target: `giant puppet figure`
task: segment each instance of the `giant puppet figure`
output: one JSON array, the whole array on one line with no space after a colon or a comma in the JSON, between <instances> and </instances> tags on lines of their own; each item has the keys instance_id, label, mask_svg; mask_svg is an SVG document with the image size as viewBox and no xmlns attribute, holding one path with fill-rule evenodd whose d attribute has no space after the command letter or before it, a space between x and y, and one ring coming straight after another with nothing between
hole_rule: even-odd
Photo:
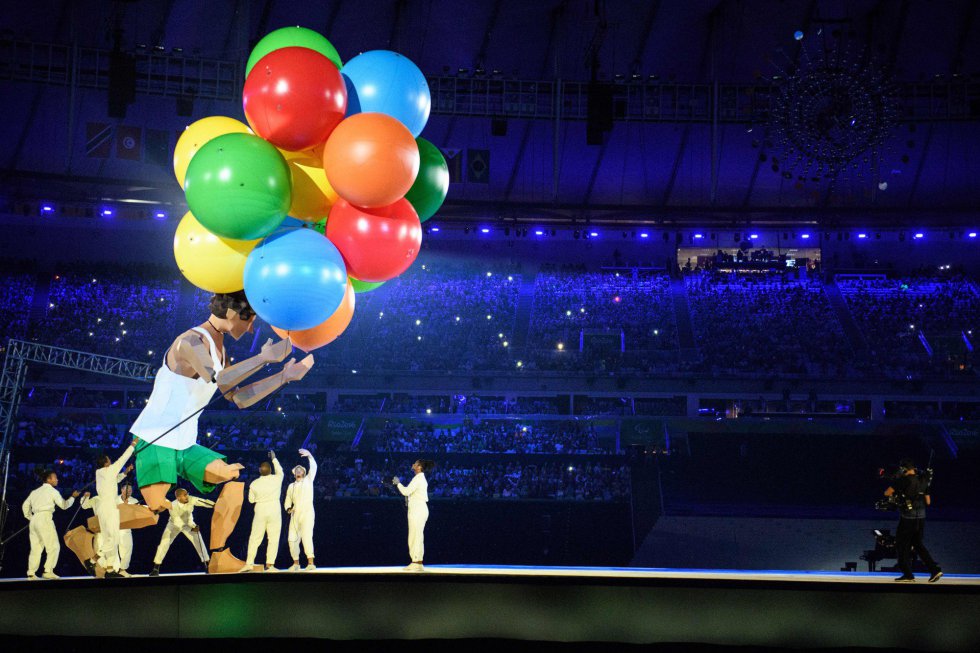
<instances>
[{"instance_id":1,"label":"giant puppet figure","mask_svg":"<svg viewBox=\"0 0 980 653\"><path fill-rule=\"evenodd\" d=\"M255 315L243 291L215 295L209 300L211 314L207 321L179 335L166 353L147 404L131 428L135 444L137 479L147 508L127 505L119 527L123 529L140 528L157 522L156 514L172 507L166 496L179 477L188 481L203 493L210 493L218 485L238 478L242 465L225 463L225 457L197 443L199 413L213 400L216 390L240 408L247 408L291 382L301 380L313 366L313 355L307 355L300 363L291 358L278 373L243 387L238 385L268 364L282 362L293 348L288 338L273 344L270 338L257 355L227 367L224 340L226 334L237 340L252 331ZM226 484L215 505L212 522L210 572L238 571L243 563L227 551L226 542L237 522L243 501L243 482ZM65 542L83 564L93 556L92 543L99 526L97 519L88 528L79 526L65 535Z\"/></svg>"},{"instance_id":2,"label":"giant puppet figure","mask_svg":"<svg viewBox=\"0 0 980 653\"><path fill-rule=\"evenodd\" d=\"M245 386L238 385L268 364L282 362L293 349L288 338L274 344L269 339L257 355L229 367L224 345L225 334L236 340L252 331L255 315L243 291L215 295L210 299L210 316L205 322L179 335L165 355L146 406L130 430L141 440L136 448L136 471L141 493L148 507L157 512L171 508L166 496L179 477L188 481L202 493L210 493L219 484L237 479L243 465L226 463L224 456L197 443L199 412L213 400L216 390L240 408L247 408L271 394L287 383L302 379L313 365L313 355L307 355L300 363L291 358L278 373ZM212 522L211 547L223 555L212 556L212 571L236 570L242 565L225 550L225 542L233 529L240 513L243 495L241 483L230 483L218 498Z\"/></svg>"}]
</instances>

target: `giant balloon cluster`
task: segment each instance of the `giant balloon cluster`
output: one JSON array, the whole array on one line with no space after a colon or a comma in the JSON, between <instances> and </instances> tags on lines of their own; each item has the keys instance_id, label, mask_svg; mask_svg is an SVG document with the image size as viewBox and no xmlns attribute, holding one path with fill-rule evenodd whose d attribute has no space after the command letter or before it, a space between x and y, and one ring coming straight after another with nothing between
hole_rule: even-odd
<instances>
[{"instance_id":1,"label":"giant balloon cluster","mask_svg":"<svg viewBox=\"0 0 980 653\"><path fill-rule=\"evenodd\" d=\"M191 124L179 138L174 154L174 170L190 209L180 222L174 238L174 254L182 274L197 287L216 293L244 290L257 314L306 352L335 340L351 322L357 293L369 291L409 269L420 251L423 223L440 208L448 192L449 170L438 148L419 136L430 115L430 93L424 76L410 60L395 52L379 50L362 53L343 65L336 48L319 33L299 26L272 31L257 44L247 62L242 104L248 125L232 118L214 115Z\"/></svg>"}]
</instances>

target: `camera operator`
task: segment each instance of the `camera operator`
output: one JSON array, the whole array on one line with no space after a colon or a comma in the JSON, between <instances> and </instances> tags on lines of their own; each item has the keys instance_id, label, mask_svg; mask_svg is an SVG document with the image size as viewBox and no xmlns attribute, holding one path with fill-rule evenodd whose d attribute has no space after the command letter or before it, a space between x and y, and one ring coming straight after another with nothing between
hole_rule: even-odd
<instances>
[{"instance_id":1,"label":"camera operator","mask_svg":"<svg viewBox=\"0 0 980 653\"><path fill-rule=\"evenodd\" d=\"M913 461L906 459L899 462L899 470L893 483L884 493L886 497L895 497L898 501L900 519L896 534L896 543L898 558L898 563L903 575L895 580L901 582L915 582L912 570L913 550L919 556L930 572L929 583L936 582L942 577L943 573L926 548L923 542L926 509L931 503L929 492L930 477L919 475Z\"/></svg>"}]
</instances>

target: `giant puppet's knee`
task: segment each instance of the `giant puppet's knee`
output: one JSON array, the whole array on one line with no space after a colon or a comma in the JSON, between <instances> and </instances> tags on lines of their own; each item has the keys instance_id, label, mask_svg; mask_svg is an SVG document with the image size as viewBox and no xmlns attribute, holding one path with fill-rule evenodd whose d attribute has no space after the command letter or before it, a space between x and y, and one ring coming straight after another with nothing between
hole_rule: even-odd
<instances>
[{"instance_id":1,"label":"giant puppet's knee","mask_svg":"<svg viewBox=\"0 0 980 653\"><path fill-rule=\"evenodd\" d=\"M226 482L214 506L211 525L210 542L211 555L208 569L209 573L230 573L239 571L245 563L233 555L227 547L227 541L239 520L244 499L244 482Z\"/></svg>"}]
</instances>

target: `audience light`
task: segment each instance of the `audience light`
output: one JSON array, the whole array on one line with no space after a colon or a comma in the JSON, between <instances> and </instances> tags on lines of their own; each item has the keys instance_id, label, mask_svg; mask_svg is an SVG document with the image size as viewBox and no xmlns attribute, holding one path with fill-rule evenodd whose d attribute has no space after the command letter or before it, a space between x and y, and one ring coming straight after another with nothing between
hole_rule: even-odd
<instances>
[{"instance_id":1,"label":"audience light","mask_svg":"<svg viewBox=\"0 0 980 653\"><path fill-rule=\"evenodd\" d=\"M433 226L429 228L431 232L436 233L440 232L440 228L437 226Z\"/></svg>"},{"instance_id":2,"label":"audience light","mask_svg":"<svg viewBox=\"0 0 980 653\"><path fill-rule=\"evenodd\" d=\"M54 213L55 209L53 205L47 204L42 204L40 208L41 214L50 214Z\"/></svg>"},{"instance_id":3,"label":"audience light","mask_svg":"<svg viewBox=\"0 0 980 653\"><path fill-rule=\"evenodd\" d=\"M516 367L521 368L523 365L522 361L518 360L516 363Z\"/></svg>"},{"instance_id":4,"label":"audience light","mask_svg":"<svg viewBox=\"0 0 980 653\"><path fill-rule=\"evenodd\" d=\"M492 319L492 315L488 314L486 317L487 320L491 320Z\"/></svg>"},{"instance_id":5,"label":"audience light","mask_svg":"<svg viewBox=\"0 0 980 653\"><path fill-rule=\"evenodd\" d=\"M800 235L802 239L808 239L810 238L810 234L808 233L804 233Z\"/></svg>"},{"instance_id":6,"label":"audience light","mask_svg":"<svg viewBox=\"0 0 980 653\"><path fill-rule=\"evenodd\" d=\"M867 234L865 233L860 233L856 236L860 239L865 239L867 238Z\"/></svg>"},{"instance_id":7,"label":"audience light","mask_svg":"<svg viewBox=\"0 0 980 653\"><path fill-rule=\"evenodd\" d=\"M597 237L599 236L598 232L592 231L588 234L592 237Z\"/></svg>"},{"instance_id":8,"label":"audience light","mask_svg":"<svg viewBox=\"0 0 980 653\"><path fill-rule=\"evenodd\" d=\"M914 238L916 239L920 239L924 238L924 233L920 232L918 232L914 234Z\"/></svg>"},{"instance_id":9,"label":"audience light","mask_svg":"<svg viewBox=\"0 0 980 653\"><path fill-rule=\"evenodd\" d=\"M163 211L155 211L154 214L154 218L158 220L166 220L167 218L167 213Z\"/></svg>"},{"instance_id":10,"label":"audience light","mask_svg":"<svg viewBox=\"0 0 980 653\"><path fill-rule=\"evenodd\" d=\"M113 212L111 209L107 208L103 208L101 211L101 216L105 217L109 217L113 216Z\"/></svg>"},{"instance_id":11,"label":"audience light","mask_svg":"<svg viewBox=\"0 0 980 653\"><path fill-rule=\"evenodd\" d=\"M490 229L485 227L483 228L481 228L480 231L483 234L488 234L490 233Z\"/></svg>"},{"instance_id":12,"label":"audience light","mask_svg":"<svg viewBox=\"0 0 980 653\"><path fill-rule=\"evenodd\" d=\"M649 234L646 232L642 232L639 234L641 238L645 238L644 239L649 237Z\"/></svg>"},{"instance_id":13,"label":"audience light","mask_svg":"<svg viewBox=\"0 0 980 653\"><path fill-rule=\"evenodd\" d=\"M544 234L545 233L541 230L535 230L535 232L534 232L536 236L543 236Z\"/></svg>"},{"instance_id":14,"label":"audience light","mask_svg":"<svg viewBox=\"0 0 980 653\"><path fill-rule=\"evenodd\" d=\"M750 234L749 239L753 240L758 239L758 234Z\"/></svg>"},{"instance_id":15,"label":"audience light","mask_svg":"<svg viewBox=\"0 0 980 653\"><path fill-rule=\"evenodd\" d=\"M492 272L487 271L486 275L488 278L492 277Z\"/></svg>"},{"instance_id":16,"label":"audience light","mask_svg":"<svg viewBox=\"0 0 980 653\"><path fill-rule=\"evenodd\" d=\"M703 234L699 233L697 233L693 235L694 240L695 239L701 239L703 238Z\"/></svg>"},{"instance_id":17,"label":"audience light","mask_svg":"<svg viewBox=\"0 0 980 653\"><path fill-rule=\"evenodd\" d=\"M977 236L977 232L971 232L967 234L969 238L976 238Z\"/></svg>"},{"instance_id":18,"label":"audience light","mask_svg":"<svg viewBox=\"0 0 980 653\"><path fill-rule=\"evenodd\" d=\"M430 408L426 408L426 413L427 415L431 415L432 413L432 409Z\"/></svg>"},{"instance_id":19,"label":"audience light","mask_svg":"<svg viewBox=\"0 0 980 653\"><path fill-rule=\"evenodd\" d=\"M556 347L558 351L563 351L564 347L564 344L560 342L558 343L557 343Z\"/></svg>"},{"instance_id":20,"label":"audience light","mask_svg":"<svg viewBox=\"0 0 980 653\"><path fill-rule=\"evenodd\" d=\"M510 346L509 345L508 341L503 341L502 346L506 348L506 347Z\"/></svg>"}]
</instances>

